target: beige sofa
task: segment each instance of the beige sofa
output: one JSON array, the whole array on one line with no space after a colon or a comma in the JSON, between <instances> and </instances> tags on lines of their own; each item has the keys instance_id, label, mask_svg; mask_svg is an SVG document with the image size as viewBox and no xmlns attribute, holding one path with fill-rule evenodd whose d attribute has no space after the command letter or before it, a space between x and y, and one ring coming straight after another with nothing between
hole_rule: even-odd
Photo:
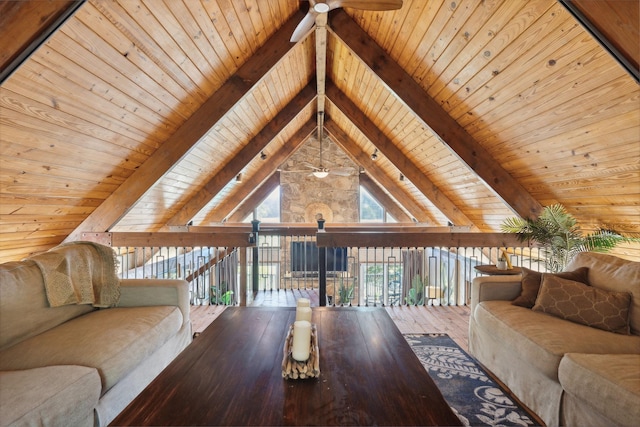
<instances>
[{"instance_id":1,"label":"beige sofa","mask_svg":"<svg viewBox=\"0 0 640 427\"><path fill-rule=\"evenodd\" d=\"M0 425L75 426L106 426L143 388L191 342L191 331L187 282L180 280L117 280L106 301L95 283L113 273L100 253L109 254L110 248L84 242L62 246L47 252L44 263L36 257L18 262L0 264ZM67 301L53 307L50 298L54 292L49 285L59 286L60 274L65 272L78 282L89 278L94 289L86 288L70 296L72 301L77 295L80 301L75 303ZM52 258L61 265L48 270ZM98 301L92 304L85 301L86 295Z\"/></svg>"},{"instance_id":2,"label":"beige sofa","mask_svg":"<svg viewBox=\"0 0 640 427\"><path fill-rule=\"evenodd\" d=\"M607 254L579 253L565 270L579 273L581 267L586 267L589 289L570 280L542 274L542 284L538 293L534 293L535 305L531 308L512 304L513 300L521 302L523 297L522 276L487 276L474 279L472 287L469 333L469 347L471 354L508 386L520 400L535 412L549 426L637 426L640 418L640 263L628 261ZM611 332L601 325L591 326L589 315L591 301L587 298L595 295L617 298L617 311L606 319L616 321L628 315L628 334ZM561 299L568 299L572 289L587 290L576 304L585 308L584 313L570 311ZM525 271L526 281L536 276ZM547 299L556 292L556 300ZM626 313L622 308L628 301Z\"/></svg>"}]
</instances>

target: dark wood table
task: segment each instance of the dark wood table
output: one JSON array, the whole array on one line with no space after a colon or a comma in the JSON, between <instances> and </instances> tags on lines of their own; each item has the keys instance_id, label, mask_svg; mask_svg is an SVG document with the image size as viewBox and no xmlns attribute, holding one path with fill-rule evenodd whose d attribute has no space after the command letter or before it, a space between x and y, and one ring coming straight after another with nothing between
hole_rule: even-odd
<instances>
[{"instance_id":1,"label":"dark wood table","mask_svg":"<svg viewBox=\"0 0 640 427\"><path fill-rule=\"evenodd\" d=\"M384 308L357 308L313 307L312 322L317 324L321 374L318 378L301 380L283 379L281 366L284 343L288 327L295 319L295 308L229 307L183 352L113 421L112 425L306 425L461 425L412 350Z\"/></svg>"}]
</instances>

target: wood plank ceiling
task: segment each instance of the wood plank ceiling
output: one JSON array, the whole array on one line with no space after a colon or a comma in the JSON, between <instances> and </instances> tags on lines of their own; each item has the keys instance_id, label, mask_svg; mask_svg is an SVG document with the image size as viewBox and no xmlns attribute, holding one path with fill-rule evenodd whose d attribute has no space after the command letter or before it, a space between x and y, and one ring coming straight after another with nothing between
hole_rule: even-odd
<instances>
[{"instance_id":1,"label":"wood plank ceiling","mask_svg":"<svg viewBox=\"0 0 640 427\"><path fill-rule=\"evenodd\" d=\"M236 209L245 212L266 193L261 186L272 188L281 166L313 134L316 122L315 43L313 31L296 44L288 40L308 9L308 2L293 0L87 0L0 85L0 250L0 262L15 260L82 236L82 232L167 230L190 223L199 227L237 218ZM325 131L363 170L367 186L376 185L418 222L441 227L450 223L485 232L498 231L506 216L533 216L545 205L561 202L587 229L603 223L624 232L640 233L640 111L638 83L563 5L553 0L405 0L402 9L382 12L342 8L329 13ZM6 19L0 23L3 36L27 24ZM619 255L640 260L640 249L631 245L620 248ZM375 162L369 157L377 148L379 155Z\"/></svg>"}]
</instances>

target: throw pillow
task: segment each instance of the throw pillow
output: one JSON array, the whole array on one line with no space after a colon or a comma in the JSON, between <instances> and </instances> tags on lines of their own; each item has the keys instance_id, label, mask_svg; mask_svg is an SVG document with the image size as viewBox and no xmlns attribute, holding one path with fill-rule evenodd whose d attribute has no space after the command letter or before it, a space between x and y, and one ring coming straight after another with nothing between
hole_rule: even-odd
<instances>
[{"instance_id":1,"label":"throw pillow","mask_svg":"<svg viewBox=\"0 0 640 427\"><path fill-rule=\"evenodd\" d=\"M542 284L533 310L543 312L567 320L607 331L629 335L629 309L631 301L631 294L626 292L614 292L592 287L583 283L561 278L550 274L543 274Z\"/></svg>"},{"instance_id":2,"label":"throw pillow","mask_svg":"<svg viewBox=\"0 0 640 427\"><path fill-rule=\"evenodd\" d=\"M542 280L542 273L522 267L522 287L521 294L511 302L513 303L511 304L528 308L532 308L536 301ZM554 274L554 276L579 282L586 284L588 284L588 267L582 267L573 271L563 272Z\"/></svg>"}]
</instances>

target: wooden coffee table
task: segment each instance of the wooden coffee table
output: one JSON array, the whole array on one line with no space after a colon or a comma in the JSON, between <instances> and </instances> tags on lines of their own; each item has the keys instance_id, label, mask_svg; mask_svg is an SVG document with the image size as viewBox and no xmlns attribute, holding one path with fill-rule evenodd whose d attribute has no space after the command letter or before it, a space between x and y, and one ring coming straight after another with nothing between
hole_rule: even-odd
<instances>
[{"instance_id":1,"label":"wooden coffee table","mask_svg":"<svg viewBox=\"0 0 640 427\"><path fill-rule=\"evenodd\" d=\"M301 380L283 379L281 366L284 343L288 327L295 319L295 308L229 307L186 349L113 421L112 425L299 425L461 425L435 385L384 308L346 308L324 307L313 308L312 322L317 324L321 375L317 378Z\"/></svg>"}]
</instances>

